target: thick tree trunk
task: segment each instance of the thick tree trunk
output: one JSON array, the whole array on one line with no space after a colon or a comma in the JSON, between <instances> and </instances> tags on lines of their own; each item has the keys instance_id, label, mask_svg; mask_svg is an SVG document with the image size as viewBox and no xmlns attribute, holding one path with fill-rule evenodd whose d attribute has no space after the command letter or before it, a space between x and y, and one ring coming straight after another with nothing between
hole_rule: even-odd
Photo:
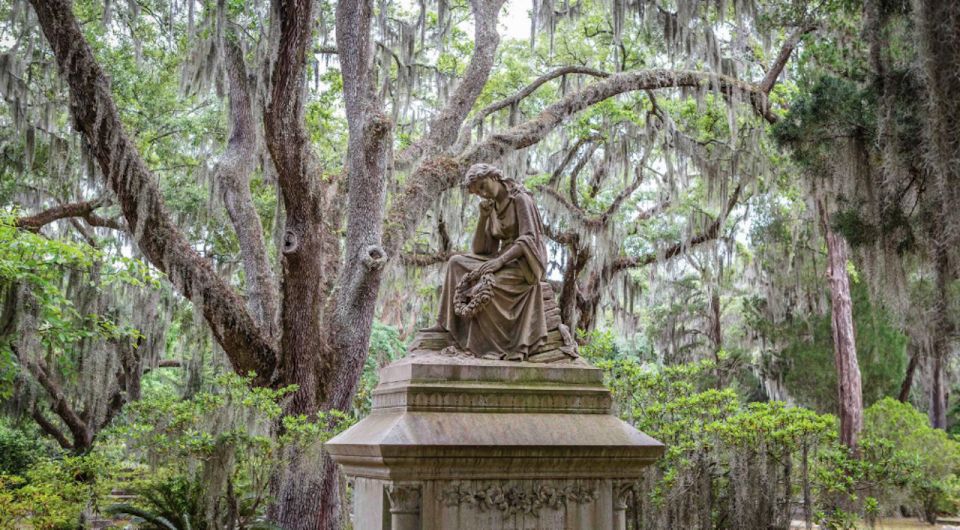
<instances>
[{"instance_id":1,"label":"thick tree trunk","mask_svg":"<svg viewBox=\"0 0 960 530\"><path fill-rule=\"evenodd\" d=\"M960 88L960 79L956 74L960 64L960 56L956 51L960 43L960 3L934 0L915 0L913 9L920 46L919 58L923 68L927 113L924 129L925 156L935 187L937 211L935 215L934 256L937 275L937 298L935 310L935 336L933 346L930 420L934 427L946 428L947 393L945 372L953 327L948 314L947 289L954 276L950 264L950 252L960 240L960 189L957 185L960 175L957 161L960 156L960 135L956 126L960 120L960 99L956 96Z\"/></svg>"},{"instance_id":2,"label":"thick tree trunk","mask_svg":"<svg viewBox=\"0 0 960 530\"><path fill-rule=\"evenodd\" d=\"M933 359L931 374L932 379L931 384L931 402L929 414L932 427L945 430L947 426L947 420L946 416L948 396L945 372L945 359L939 355L935 355Z\"/></svg>"},{"instance_id":3,"label":"thick tree trunk","mask_svg":"<svg viewBox=\"0 0 960 530\"><path fill-rule=\"evenodd\" d=\"M577 313L576 309L577 275L575 271L575 264L579 258L579 248L575 245L570 245L569 250L570 254L567 260L566 267L564 271L562 285L558 297L558 304L561 320L570 330L577 330Z\"/></svg>"},{"instance_id":4,"label":"thick tree trunk","mask_svg":"<svg viewBox=\"0 0 960 530\"><path fill-rule=\"evenodd\" d=\"M281 285L281 349L277 377L280 385L296 384L299 388L284 405L284 415L304 415L314 419L319 407L320 376L326 376L328 367L321 364L331 354L324 335L325 307L336 276L340 256L334 228L338 222L336 209L329 207L336 192L336 180L322 178L310 147L303 119L304 108L305 56L313 25L312 0L279 0L274 3L279 25L279 39L272 77L273 84L270 102L264 117L266 144L277 170L286 218L281 253L282 278ZM331 522L320 514L320 505L326 480L320 466L322 456L318 450L294 447L284 454L284 466L272 479L273 502L268 511L270 520L289 530L313 530Z\"/></svg>"},{"instance_id":5,"label":"thick tree trunk","mask_svg":"<svg viewBox=\"0 0 960 530\"><path fill-rule=\"evenodd\" d=\"M595 328L601 295L599 286L600 282L600 273L594 272L587 280L578 286L577 301L577 306L579 313L576 330L586 333L590 332ZM577 332L577 337L581 334Z\"/></svg>"},{"instance_id":6,"label":"thick tree trunk","mask_svg":"<svg viewBox=\"0 0 960 530\"><path fill-rule=\"evenodd\" d=\"M561 320L571 331L578 330L579 322L577 299L579 288L579 278L589 261L591 254L589 249L581 247L579 243L579 236L574 235L571 243L568 247L570 253L566 267L564 271L562 285L558 298Z\"/></svg>"},{"instance_id":7,"label":"thick tree trunk","mask_svg":"<svg viewBox=\"0 0 960 530\"><path fill-rule=\"evenodd\" d=\"M821 221L824 229L828 255L828 280L831 290L832 312L832 328L838 389L838 413L840 420L840 439L843 444L852 449L856 450L859 434L862 429L863 417L861 378L857 357L849 280L847 265L849 253L846 240L830 228L825 209L821 203L820 208Z\"/></svg>"}]
</instances>

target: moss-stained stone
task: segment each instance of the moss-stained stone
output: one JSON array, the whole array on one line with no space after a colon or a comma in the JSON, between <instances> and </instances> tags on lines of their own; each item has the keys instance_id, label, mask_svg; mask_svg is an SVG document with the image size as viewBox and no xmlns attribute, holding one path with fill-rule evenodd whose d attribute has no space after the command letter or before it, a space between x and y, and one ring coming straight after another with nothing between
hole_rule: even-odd
<instances>
[{"instance_id":1,"label":"moss-stained stone","mask_svg":"<svg viewBox=\"0 0 960 530\"><path fill-rule=\"evenodd\" d=\"M326 449L355 483L354 527L358 530L382 530L403 522L402 527L420 530L497 529L602 529L619 527L622 517L616 517L618 483L639 478L642 469L663 454L663 445L610 414L610 394L602 385L602 372L580 360L548 365L451 357L432 353L414 355L383 368L371 415L326 444ZM403 512L392 510L388 492L400 487L417 489L419 502L419 517L412 517L406 505Z\"/></svg>"}]
</instances>

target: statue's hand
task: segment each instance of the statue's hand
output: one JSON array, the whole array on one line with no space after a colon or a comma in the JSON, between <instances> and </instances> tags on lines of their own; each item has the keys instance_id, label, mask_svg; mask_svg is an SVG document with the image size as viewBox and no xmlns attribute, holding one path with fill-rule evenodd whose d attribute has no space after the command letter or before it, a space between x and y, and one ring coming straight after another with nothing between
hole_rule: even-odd
<instances>
[{"instance_id":1,"label":"statue's hand","mask_svg":"<svg viewBox=\"0 0 960 530\"><path fill-rule=\"evenodd\" d=\"M478 267L475 271L477 277L490 273L494 273L502 268L504 264L502 260L498 257L489 260Z\"/></svg>"},{"instance_id":2,"label":"statue's hand","mask_svg":"<svg viewBox=\"0 0 960 530\"><path fill-rule=\"evenodd\" d=\"M494 201L490 199L484 199L479 204L480 211L484 213L488 213L493 209Z\"/></svg>"}]
</instances>

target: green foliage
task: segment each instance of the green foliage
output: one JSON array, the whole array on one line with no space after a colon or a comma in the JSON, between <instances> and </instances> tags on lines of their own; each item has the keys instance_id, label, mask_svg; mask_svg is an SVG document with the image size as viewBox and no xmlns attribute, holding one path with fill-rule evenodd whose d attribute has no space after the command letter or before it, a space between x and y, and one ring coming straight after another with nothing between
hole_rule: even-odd
<instances>
[{"instance_id":1,"label":"green foliage","mask_svg":"<svg viewBox=\"0 0 960 530\"><path fill-rule=\"evenodd\" d=\"M127 422L112 433L113 440L123 444L126 450L152 464L154 478L138 486L139 498L132 508L159 516L177 506L190 508L192 528L205 528L196 521L203 515L203 525L220 528L231 520L241 525L260 523L266 505L272 473L283 465L291 450L319 450L320 444L351 424L347 416L339 411L321 412L312 419L302 416L282 416L281 403L297 390L295 386L276 389L252 387L253 376L240 377L231 373L217 376L211 389L198 392L188 399L182 399L169 388L163 388L126 407ZM202 508L199 512L193 508L198 502ZM202 493L202 503L195 498ZM185 520L174 524L186 524Z\"/></svg>"},{"instance_id":2,"label":"green foliage","mask_svg":"<svg viewBox=\"0 0 960 530\"><path fill-rule=\"evenodd\" d=\"M621 355L616 342L616 335L613 331L609 330L592 330L588 332L581 330L577 330L578 338L580 345L579 352L582 357L588 361L594 363L605 360L613 360Z\"/></svg>"},{"instance_id":3,"label":"green foliage","mask_svg":"<svg viewBox=\"0 0 960 530\"><path fill-rule=\"evenodd\" d=\"M138 497L138 504L115 504L106 508L105 513L112 515L128 516L137 521L138 527L147 530L204 530L216 528L226 528L244 530L280 530L276 526L262 520L260 516L262 499L252 496L231 499L236 503L228 508L228 513L224 514L222 525L209 526L206 514L206 498L204 492L204 484L181 475L166 477L161 475L149 479L135 488L134 492Z\"/></svg>"},{"instance_id":4,"label":"green foliage","mask_svg":"<svg viewBox=\"0 0 960 530\"><path fill-rule=\"evenodd\" d=\"M791 104L789 113L773 127L773 136L782 145L791 147L793 158L801 165L814 170L821 169L836 151L836 138L856 136L869 137L876 128L875 117L869 101L873 96L859 87L853 80L822 74L807 91L795 99Z\"/></svg>"},{"instance_id":5,"label":"green foliage","mask_svg":"<svg viewBox=\"0 0 960 530\"><path fill-rule=\"evenodd\" d=\"M21 475L36 462L44 456L46 452L43 443L38 443L39 433L25 430L13 425L8 419L0 417L0 475Z\"/></svg>"},{"instance_id":6,"label":"green foliage","mask_svg":"<svg viewBox=\"0 0 960 530\"><path fill-rule=\"evenodd\" d=\"M830 440L835 437L836 419L829 415L821 415L811 410L800 407L787 407L783 402L749 403L746 408L722 422L710 426L711 430L719 435L722 441L732 446L748 448L768 447L780 454L789 454L805 448L809 449L817 446L821 441Z\"/></svg>"},{"instance_id":7,"label":"green foliage","mask_svg":"<svg viewBox=\"0 0 960 530\"><path fill-rule=\"evenodd\" d=\"M886 442L896 451L896 459L910 472L903 474L908 477L905 494L915 503L915 508L927 521L934 522L938 514L956 514L960 507L960 443L942 430L930 427L928 418L909 404L887 398L878 402L865 411L863 436L865 444Z\"/></svg>"},{"instance_id":8,"label":"green foliage","mask_svg":"<svg viewBox=\"0 0 960 530\"><path fill-rule=\"evenodd\" d=\"M71 530L78 527L83 513L88 510L96 510L112 486L111 478L116 471L113 465L100 455L88 455L79 457L68 456L61 459L40 459L21 476L0 474L0 528L16 528L29 527L38 530Z\"/></svg>"},{"instance_id":9,"label":"green foliage","mask_svg":"<svg viewBox=\"0 0 960 530\"><path fill-rule=\"evenodd\" d=\"M880 515L898 513L903 505L932 522L938 514L956 513L960 499L960 444L941 430L930 428L926 417L911 406L886 397L865 410L864 430L856 454L837 442L837 418L777 402L741 404L733 390L712 388L714 364L710 361L671 366L656 366L610 355L610 343L598 334L596 362L605 372L619 415L642 431L666 443L666 455L649 470L643 486L649 497L640 501L644 528L688 527L698 525L691 515L677 512L677 505L714 520L734 521L734 527L769 527L791 515L801 490L810 489L813 516L823 528L852 529L862 520L873 521ZM707 500L698 481L708 479L711 496Z\"/></svg>"},{"instance_id":10,"label":"green foliage","mask_svg":"<svg viewBox=\"0 0 960 530\"><path fill-rule=\"evenodd\" d=\"M837 411L836 374L833 358L833 342L830 314L799 318L775 328L773 334L784 346L777 355L778 361L784 363L783 380L788 391L799 403L822 412L833 412ZM864 283L852 283L851 288L857 354L862 376L863 401L866 406L895 393L899 387L906 365L906 349L907 337L900 331L887 311L871 303L867 287Z\"/></svg>"},{"instance_id":11,"label":"green foliage","mask_svg":"<svg viewBox=\"0 0 960 530\"><path fill-rule=\"evenodd\" d=\"M30 305L36 307L36 321L33 326L40 346L44 351L56 354L68 352L79 342L90 339L113 340L134 340L141 335L138 330L102 314L82 313L68 292L66 285L71 275L79 275L85 281L92 282L104 289L120 285L157 288L160 280L147 265L138 260L112 255L83 243L77 243L62 239L52 239L18 228L14 224L16 212L4 211L0 213L0 298L13 297L15 290L20 290L31 299ZM10 336L0 337L0 398L9 397L12 382L17 369Z\"/></svg>"},{"instance_id":12,"label":"green foliage","mask_svg":"<svg viewBox=\"0 0 960 530\"><path fill-rule=\"evenodd\" d=\"M960 472L960 444L941 430L931 428L926 417L910 405L886 397L864 411L864 427L856 453L844 447L831 446L821 454L814 473L814 487L818 500L817 521L826 528L853 529L860 518L870 521L881 515L899 515L904 508L932 524L940 514L956 514L960 500L958 476Z\"/></svg>"},{"instance_id":13,"label":"green foliage","mask_svg":"<svg viewBox=\"0 0 960 530\"><path fill-rule=\"evenodd\" d=\"M139 507L131 504L116 504L110 506L105 510L106 514L133 517L138 523L138 527L147 530L206 530L205 502L202 483L189 480L181 476L169 478L157 478L137 487L133 490L143 507Z\"/></svg>"},{"instance_id":14,"label":"green foliage","mask_svg":"<svg viewBox=\"0 0 960 530\"><path fill-rule=\"evenodd\" d=\"M836 439L836 421L834 417L776 402L742 405L733 389L713 389L715 364L711 361L669 366L655 366L628 359L600 360L597 365L604 369L620 416L641 430L666 444L666 454L649 469L644 485L648 498L641 499L640 512L646 528L691 527L723 520L735 527L760 528L774 525L791 514L792 490L799 485L798 478L782 463L807 461L819 447Z\"/></svg>"}]
</instances>

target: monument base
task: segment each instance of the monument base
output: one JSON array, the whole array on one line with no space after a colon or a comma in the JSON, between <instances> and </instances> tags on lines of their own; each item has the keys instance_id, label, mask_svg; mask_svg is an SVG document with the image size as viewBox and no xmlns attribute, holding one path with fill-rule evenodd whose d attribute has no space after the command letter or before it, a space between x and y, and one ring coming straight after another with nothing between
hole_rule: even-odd
<instances>
[{"instance_id":1,"label":"monument base","mask_svg":"<svg viewBox=\"0 0 960 530\"><path fill-rule=\"evenodd\" d=\"M625 528L625 494L644 468L662 455L663 445L611 415L611 395L602 384L602 372L580 360L545 365L525 362L487 361L422 352L416 353L383 369L370 416L326 443L326 449L353 481L353 526L355 530L455 530L478 529L515 530L593 530Z\"/></svg>"}]
</instances>

